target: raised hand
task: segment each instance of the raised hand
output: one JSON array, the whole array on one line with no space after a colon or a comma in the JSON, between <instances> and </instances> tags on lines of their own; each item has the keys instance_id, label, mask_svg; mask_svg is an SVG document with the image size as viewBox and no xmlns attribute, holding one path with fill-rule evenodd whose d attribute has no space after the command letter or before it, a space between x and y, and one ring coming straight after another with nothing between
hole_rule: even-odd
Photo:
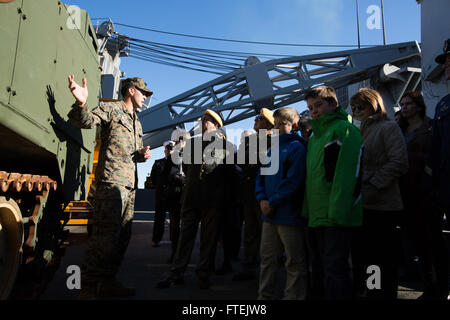
<instances>
[{"instance_id":1,"label":"raised hand","mask_svg":"<svg viewBox=\"0 0 450 320\"><path fill-rule=\"evenodd\" d=\"M69 84L69 88L76 101L79 105L85 106L87 102L88 94L88 90L86 84L86 78L82 78L82 86L81 86L74 81L74 75L70 75L68 78Z\"/></svg>"},{"instance_id":2,"label":"raised hand","mask_svg":"<svg viewBox=\"0 0 450 320\"><path fill-rule=\"evenodd\" d=\"M138 150L139 154L144 157L145 160L147 160L151 158L151 154L149 145L144 147Z\"/></svg>"}]
</instances>

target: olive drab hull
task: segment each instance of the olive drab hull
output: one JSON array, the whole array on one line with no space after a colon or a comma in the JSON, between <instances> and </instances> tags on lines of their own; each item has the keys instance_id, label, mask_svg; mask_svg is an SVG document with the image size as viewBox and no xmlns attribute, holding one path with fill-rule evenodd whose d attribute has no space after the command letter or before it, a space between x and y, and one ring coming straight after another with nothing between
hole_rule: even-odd
<instances>
[{"instance_id":1,"label":"olive drab hull","mask_svg":"<svg viewBox=\"0 0 450 320\"><path fill-rule=\"evenodd\" d=\"M5 171L21 171L24 167L29 174L35 173L44 174L64 184L70 180L71 188L60 188L65 200L80 200L85 198L88 175L92 171L93 151L95 144L95 130L82 130L74 127L69 123L67 115L74 100L68 88L68 74L75 74L76 79L87 78L90 92L89 104L93 106L97 103L101 74L97 52L95 32L86 13L80 9L79 28L72 22L66 5L59 1L51 0L35 1L29 0L17 1L0 5L0 40L2 44L0 48L0 68L2 72L0 79L0 130L1 134L0 149L2 153L1 168Z\"/></svg>"},{"instance_id":2,"label":"olive drab hull","mask_svg":"<svg viewBox=\"0 0 450 320\"><path fill-rule=\"evenodd\" d=\"M19 209L14 211L4 211L3 218L10 212L20 218L24 231L20 252L22 268L19 273L28 271L26 266L33 263L39 266L52 264L61 240L61 215L65 206L72 200L82 201L87 199L90 174L92 179L96 130L82 130L73 126L67 119L74 99L68 88L68 76L73 73L78 82L86 76L89 89L89 105L97 105L101 79L101 71L99 66L98 43L94 29L86 12L56 0L17 0L0 4L0 155L0 202ZM2 248L16 248L17 244L10 242L20 238L3 236ZM0 275L11 274L5 266L0 266ZM34 271L40 268L33 267L27 268ZM1 227L9 226L5 221ZM9 294L4 293L2 299Z\"/></svg>"}]
</instances>

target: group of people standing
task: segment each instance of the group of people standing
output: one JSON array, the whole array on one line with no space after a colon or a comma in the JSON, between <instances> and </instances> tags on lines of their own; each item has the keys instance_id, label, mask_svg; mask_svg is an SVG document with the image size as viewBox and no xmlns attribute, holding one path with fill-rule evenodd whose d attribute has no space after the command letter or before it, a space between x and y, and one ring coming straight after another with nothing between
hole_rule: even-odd
<instances>
[{"instance_id":1,"label":"group of people standing","mask_svg":"<svg viewBox=\"0 0 450 320\"><path fill-rule=\"evenodd\" d=\"M258 299L276 299L276 271L284 263L286 278L283 299L395 299L397 295L400 241L398 225L404 229L420 261L424 290L423 298L446 299L448 294L448 252L442 234L443 214L450 213L450 94L443 98L436 107L434 121L425 116L425 105L419 92L406 92L400 100L401 110L396 122L389 120L380 93L363 87L350 99L351 115L339 105L335 91L332 87L320 86L307 91L306 98L310 119L301 118L294 108L281 108L273 112L263 107L255 119L254 134L244 134L240 148L244 150L246 160L258 158L258 162L246 161L236 164L234 146L227 139L222 118L212 110L206 110L201 118L201 136L182 135L165 145L165 159L155 162L151 182L158 192L152 246L157 247L160 240L166 211L170 212L172 249L170 272L156 286L162 288L183 284L185 270L190 260L200 222L200 257L195 270L199 288L209 289L211 275L214 271L217 245L220 237L224 245L225 261L230 258L229 242L239 234L224 227L236 211L241 212L244 222L244 257L241 270L232 278L237 281L259 280ZM150 150L142 144L142 129L135 112L152 93L141 78L125 79L122 84L122 102L103 103L90 111L87 106L86 79L80 87L70 75L69 87L76 100L69 117L74 125L84 128L100 126L102 142L96 176L97 191L94 226L82 267L82 290L79 299L94 299L100 296L128 296L134 294L134 289L122 285L115 277L130 239L137 171L136 163L150 159ZM443 54L435 59L444 66L446 79L450 80L450 38ZM369 287L368 274L372 269L379 275ZM277 159L278 171L267 173L273 159Z\"/></svg>"},{"instance_id":2,"label":"group of people standing","mask_svg":"<svg viewBox=\"0 0 450 320\"><path fill-rule=\"evenodd\" d=\"M278 152L279 166L275 174L263 175L260 170L272 164L238 164L238 170L225 163L217 164L202 176L205 164L188 166L186 170L192 173L184 186L188 188L195 185L195 192L182 199L181 216L181 234L190 225L188 236L181 238L170 273L156 285L162 288L184 283L183 275L190 258L197 224L202 221L202 232L200 236L200 261L196 270L200 288L209 288L211 274L214 270L215 250L220 232L220 216L232 215L237 199L244 222L244 258L241 271L233 276L234 281L252 280L259 273L258 299L277 299L276 274L282 260L286 271L286 281L283 298L288 299L395 299L397 295L399 267L404 245L403 235L419 260L420 272L424 286L423 299L446 299L448 294L448 253L442 232L444 212L448 214L448 180L443 179L449 172L448 133L448 95L437 107L434 122L425 115L426 107L420 92L406 92L401 98L399 115L394 122L388 118L381 95L373 89L362 88L350 98L351 115L339 105L335 91L332 87L320 86L310 90L306 95L310 119L301 118L294 108L282 108L272 112L264 107L255 119L256 140L244 136L240 148L245 148L249 141L270 140L271 135L277 134L277 144L257 152L266 152L269 159L274 152ZM211 121L210 129L227 144L220 116L209 109L202 118L203 134L209 130L203 124ZM367 282L372 272L378 272L379 277L370 287ZM185 205L183 201L197 204L195 208ZM442 64L449 65L446 54ZM185 212L193 215L186 221ZM203 140L203 149L210 143ZM221 195L213 198L211 192Z\"/></svg>"}]
</instances>

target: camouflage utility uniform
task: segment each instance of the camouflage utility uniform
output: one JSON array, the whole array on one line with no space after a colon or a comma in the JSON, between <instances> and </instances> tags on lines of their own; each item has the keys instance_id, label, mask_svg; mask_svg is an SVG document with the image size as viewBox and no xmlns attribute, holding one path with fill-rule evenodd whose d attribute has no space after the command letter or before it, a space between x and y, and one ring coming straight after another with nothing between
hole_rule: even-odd
<instances>
[{"instance_id":1,"label":"camouflage utility uniform","mask_svg":"<svg viewBox=\"0 0 450 320\"><path fill-rule=\"evenodd\" d=\"M123 258L131 236L131 228L134 211L135 190L137 186L137 162L144 162L145 158L136 151L143 147L142 135L143 137L142 127L135 112L130 113L122 100L118 102L100 103L100 105L92 109L74 104L69 114L69 118L75 126L88 129L100 126L101 144L98 163L95 174L96 191L95 196L95 210L92 236L90 238L88 248L83 261L82 270L82 282L89 284L97 284L103 280L113 279Z\"/></svg>"}]
</instances>

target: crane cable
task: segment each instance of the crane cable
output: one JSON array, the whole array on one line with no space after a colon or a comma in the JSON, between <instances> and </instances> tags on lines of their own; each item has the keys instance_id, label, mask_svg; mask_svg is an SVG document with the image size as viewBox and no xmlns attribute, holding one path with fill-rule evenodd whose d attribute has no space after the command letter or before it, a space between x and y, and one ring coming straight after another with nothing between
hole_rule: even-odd
<instances>
[{"instance_id":1,"label":"crane cable","mask_svg":"<svg viewBox=\"0 0 450 320\"><path fill-rule=\"evenodd\" d=\"M136 59L176 67L221 75L231 72L241 67L249 56L257 56L261 58L271 59L292 56L288 55L231 51L212 49L192 47L156 42L126 36L113 32L117 40L124 39L128 41L130 50L129 56ZM305 44L283 43L252 41L220 38L201 36L171 32L135 26L116 22L113 24L125 27L166 34L208 40L253 44L281 46L312 47L355 47L358 45L324 44ZM370 47L370 45L364 45L360 47Z\"/></svg>"},{"instance_id":2,"label":"crane cable","mask_svg":"<svg viewBox=\"0 0 450 320\"><path fill-rule=\"evenodd\" d=\"M211 37L194 35L179 33L165 31L136 26L115 22L114 24L130 28L147 31L178 36L194 38L208 40L220 41L240 43L254 44L263 45L284 46L307 47L349 47L353 48L358 47L358 45L338 44L308 44L286 43L268 42L231 39ZM370 47L373 45L361 45L361 47Z\"/></svg>"}]
</instances>

